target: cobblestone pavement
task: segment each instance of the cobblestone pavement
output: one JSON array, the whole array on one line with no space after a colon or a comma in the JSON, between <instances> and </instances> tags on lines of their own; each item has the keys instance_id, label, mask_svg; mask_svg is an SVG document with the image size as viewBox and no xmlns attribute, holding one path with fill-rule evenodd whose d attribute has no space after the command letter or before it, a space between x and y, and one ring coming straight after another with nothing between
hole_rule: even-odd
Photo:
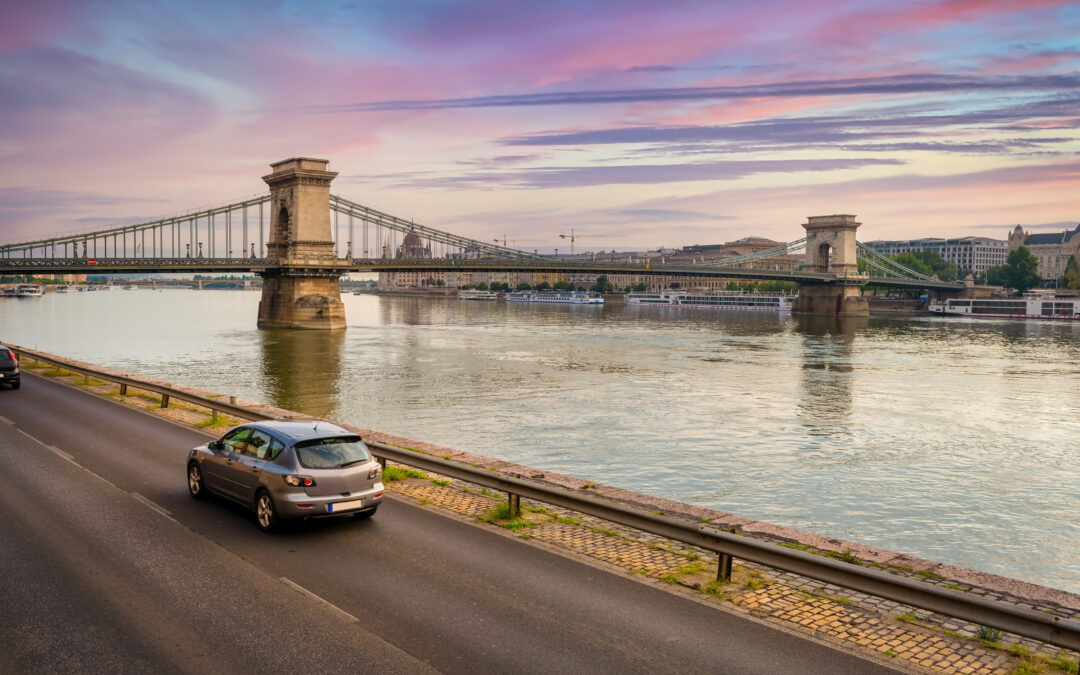
<instances>
[{"instance_id":1,"label":"cobblestone pavement","mask_svg":"<svg viewBox=\"0 0 1080 675\"><path fill-rule=\"evenodd\" d=\"M518 537L613 565L623 570L697 592L704 599L818 636L848 649L874 652L915 670L953 674L1004 675L1012 673L1076 673L1076 655L1039 643L1003 634L996 643L975 640L979 627L763 566L736 561L730 583L717 582L714 554L694 547L565 510L522 500L522 516L515 520L497 512L506 495L438 476L387 482L387 490L420 504L447 510L464 517L513 530Z\"/></svg>"}]
</instances>

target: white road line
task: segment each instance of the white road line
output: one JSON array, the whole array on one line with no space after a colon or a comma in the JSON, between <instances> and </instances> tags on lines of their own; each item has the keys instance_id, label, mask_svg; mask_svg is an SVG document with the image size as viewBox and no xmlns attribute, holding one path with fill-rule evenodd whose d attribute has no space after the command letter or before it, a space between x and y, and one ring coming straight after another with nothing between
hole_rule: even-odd
<instances>
[{"instance_id":1,"label":"white road line","mask_svg":"<svg viewBox=\"0 0 1080 675\"><path fill-rule=\"evenodd\" d=\"M137 492L131 492L130 494L139 502L163 516L176 522L171 516L170 512L157 504L153 501Z\"/></svg>"},{"instance_id":2,"label":"white road line","mask_svg":"<svg viewBox=\"0 0 1080 675\"><path fill-rule=\"evenodd\" d=\"M312 598L326 606L343 618L345 620L351 622L360 622L357 618L339 607L318 595L299 585L285 577L280 577L280 581L297 591Z\"/></svg>"},{"instance_id":3,"label":"white road line","mask_svg":"<svg viewBox=\"0 0 1080 675\"><path fill-rule=\"evenodd\" d=\"M12 426L15 426L13 422L5 417L1 416L0 417L0 421Z\"/></svg>"},{"instance_id":4,"label":"white road line","mask_svg":"<svg viewBox=\"0 0 1080 675\"><path fill-rule=\"evenodd\" d=\"M53 445L46 446L55 453L67 460L76 463L73 455L70 454Z\"/></svg>"}]
</instances>

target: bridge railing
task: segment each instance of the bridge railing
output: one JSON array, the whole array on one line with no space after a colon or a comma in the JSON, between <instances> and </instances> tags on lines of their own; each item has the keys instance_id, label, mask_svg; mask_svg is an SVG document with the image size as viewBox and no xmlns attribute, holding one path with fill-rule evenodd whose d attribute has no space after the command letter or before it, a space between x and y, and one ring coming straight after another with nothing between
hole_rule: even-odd
<instances>
[{"instance_id":1,"label":"bridge railing","mask_svg":"<svg viewBox=\"0 0 1080 675\"><path fill-rule=\"evenodd\" d=\"M513 476L500 475L485 469L404 449L383 443L367 441L382 462L387 460L507 493L511 509L520 513L520 498L526 498L561 507L695 546L718 554L718 577L725 580L730 574L732 558L738 558L894 601L1011 633L1068 649L1080 651L1080 622L937 586L928 581L920 581L788 548L721 530L711 526L645 511L596 496ZM105 371L21 347L8 345L21 357L49 364L62 369L120 385L122 392L129 386L159 394L164 408L174 398L247 420L272 419L259 411L188 392L175 387L137 377Z\"/></svg>"}]
</instances>

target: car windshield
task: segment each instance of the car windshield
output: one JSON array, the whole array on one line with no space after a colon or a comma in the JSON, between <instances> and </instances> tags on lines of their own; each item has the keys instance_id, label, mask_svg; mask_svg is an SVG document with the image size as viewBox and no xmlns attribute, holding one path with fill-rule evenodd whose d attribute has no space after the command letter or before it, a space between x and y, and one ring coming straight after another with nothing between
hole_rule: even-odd
<instances>
[{"instance_id":1,"label":"car windshield","mask_svg":"<svg viewBox=\"0 0 1080 675\"><path fill-rule=\"evenodd\" d=\"M327 438L300 442L295 446L297 455L301 465L307 468L324 469L337 468L359 463L369 460L372 456L359 436Z\"/></svg>"},{"instance_id":2,"label":"car windshield","mask_svg":"<svg viewBox=\"0 0 1080 675\"><path fill-rule=\"evenodd\" d=\"M11 361L13 360L11 352L5 347L0 347L0 361Z\"/></svg>"}]
</instances>

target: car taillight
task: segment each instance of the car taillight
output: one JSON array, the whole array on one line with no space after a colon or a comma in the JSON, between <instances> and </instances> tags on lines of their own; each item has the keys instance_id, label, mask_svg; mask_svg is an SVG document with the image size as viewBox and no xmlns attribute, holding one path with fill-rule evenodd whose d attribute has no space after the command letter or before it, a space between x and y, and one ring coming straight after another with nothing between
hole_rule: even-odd
<instances>
[{"instance_id":1,"label":"car taillight","mask_svg":"<svg viewBox=\"0 0 1080 675\"><path fill-rule=\"evenodd\" d=\"M285 475L284 479L287 484L291 486L301 486L308 487L316 485L316 481L309 476L295 475Z\"/></svg>"}]
</instances>

